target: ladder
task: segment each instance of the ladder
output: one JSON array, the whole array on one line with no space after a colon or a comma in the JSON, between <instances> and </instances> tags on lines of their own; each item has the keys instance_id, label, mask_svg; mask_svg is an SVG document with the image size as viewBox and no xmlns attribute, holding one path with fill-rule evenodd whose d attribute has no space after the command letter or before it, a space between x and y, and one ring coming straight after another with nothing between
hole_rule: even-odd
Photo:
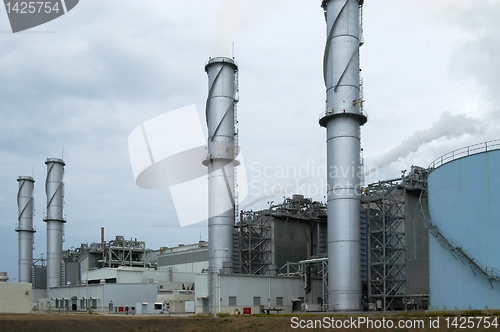
<instances>
[{"instance_id":1,"label":"ladder","mask_svg":"<svg viewBox=\"0 0 500 332\"><path fill-rule=\"evenodd\" d=\"M235 148L234 155L236 159L239 154L238 126L237 109L237 104L239 101L239 72L236 70L234 78L234 95L233 99L234 105L234 150ZM237 168L237 164L234 167L234 211L235 221L239 220L239 202L238 187Z\"/></svg>"}]
</instances>

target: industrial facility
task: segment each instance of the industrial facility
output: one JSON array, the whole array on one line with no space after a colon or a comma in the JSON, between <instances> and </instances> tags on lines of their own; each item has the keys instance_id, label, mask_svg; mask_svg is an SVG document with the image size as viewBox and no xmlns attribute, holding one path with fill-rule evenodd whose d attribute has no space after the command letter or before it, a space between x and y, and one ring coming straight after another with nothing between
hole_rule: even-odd
<instances>
[{"instance_id":1,"label":"industrial facility","mask_svg":"<svg viewBox=\"0 0 500 332\"><path fill-rule=\"evenodd\" d=\"M235 58L211 57L205 65L209 85L205 112L208 135L206 152L198 161L208 168L208 241L150 249L145 242L128 234L106 237L104 226L100 231L100 241L80 244L76 249L63 249L64 227L71 228L64 214L64 180L65 162L58 158L47 158L46 198L47 209L43 219L47 227L47 260L33 258L33 188L36 181L30 176L19 176L17 233L19 240L19 289L8 289L7 276L0 273L0 294L19 299L19 306L47 310L73 310L122 311L124 306L135 305L138 314L183 313L229 313L233 314L288 313L295 311L324 311L345 312L437 309L441 310L500 309L500 235L500 195L496 189L500 184L500 140L473 145L450 152L424 167L414 166L395 178L364 185L360 127L367 123L368 117L363 108L363 91L359 55L363 40L362 14L363 0L324 0L321 5L325 13L327 37L323 62L327 106L319 119L319 127L326 128L327 204L296 194L259 211L239 209L236 169L239 165L237 105L239 101L238 68ZM23 312L7 309L0 304L0 312Z\"/></svg>"}]
</instances>

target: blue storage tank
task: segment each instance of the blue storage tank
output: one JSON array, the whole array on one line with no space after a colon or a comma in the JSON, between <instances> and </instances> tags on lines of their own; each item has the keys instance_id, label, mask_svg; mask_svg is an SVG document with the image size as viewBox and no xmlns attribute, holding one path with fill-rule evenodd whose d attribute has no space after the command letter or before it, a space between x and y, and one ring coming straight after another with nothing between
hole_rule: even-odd
<instances>
[{"instance_id":1,"label":"blue storage tank","mask_svg":"<svg viewBox=\"0 0 500 332\"><path fill-rule=\"evenodd\" d=\"M474 261L478 262L489 269L491 274L499 271L500 267L500 149L466 156L443 164L435 169L428 177L429 213L432 221L446 238L457 246L463 248ZM466 310L473 309L500 309L500 282L486 278L473 269L454 252L443 248L435 238L430 236L430 309Z\"/></svg>"}]
</instances>

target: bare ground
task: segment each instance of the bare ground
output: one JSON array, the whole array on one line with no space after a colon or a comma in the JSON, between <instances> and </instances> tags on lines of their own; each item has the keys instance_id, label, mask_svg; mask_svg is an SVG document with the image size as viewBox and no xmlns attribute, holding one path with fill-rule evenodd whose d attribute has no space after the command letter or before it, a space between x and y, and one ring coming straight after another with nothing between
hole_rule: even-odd
<instances>
[{"instance_id":1,"label":"bare ground","mask_svg":"<svg viewBox=\"0 0 500 332\"><path fill-rule=\"evenodd\" d=\"M175 316L177 317L140 315L108 314L67 313L57 312L34 312L33 314L19 315L4 314L0 316L0 332L21 332L25 331L54 332L62 331L87 332L109 331L126 332L187 331L209 332L214 331L269 331L276 332L301 330L292 328L292 316L279 315L261 316L227 316L215 318L207 316ZM395 321L400 320L413 320L420 319L425 321L425 328L388 329L380 328L364 328L334 329L338 331L462 331L466 330L477 331L499 331L500 328L491 327L487 330L482 324L481 328L465 329L451 327L447 329L446 317L429 315L430 316L402 316L370 315L371 319L391 318ZM325 315L303 315L295 317L295 321L302 321L303 326L307 326L308 321L324 320ZM440 328L429 328L430 319L439 319ZM309 328L308 331L319 331L331 329L321 329L318 324L315 328ZM350 317L335 316L336 320L350 319ZM455 318L452 313L451 319ZM500 317L493 316L498 318L500 324Z\"/></svg>"}]
</instances>

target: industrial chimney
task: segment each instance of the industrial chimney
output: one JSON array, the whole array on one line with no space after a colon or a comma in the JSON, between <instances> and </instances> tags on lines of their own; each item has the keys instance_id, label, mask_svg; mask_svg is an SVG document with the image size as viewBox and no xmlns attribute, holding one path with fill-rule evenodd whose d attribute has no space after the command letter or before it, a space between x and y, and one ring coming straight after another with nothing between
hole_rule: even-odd
<instances>
[{"instance_id":1,"label":"industrial chimney","mask_svg":"<svg viewBox=\"0 0 500 332\"><path fill-rule=\"evenodd\" d=\"M19 182L19 186L17 198L18 208L18 223L15 231L18 232L18 281L21 283L31 283L31 271L33 256L33 237L35 230L33 226L34 206L33 190L35 182L31 176L21 176L16 180Z\"/></svg>"},{"instance_id":2,"label":"industrial chimney","mask_svg":"<svg viewBox=\"0 0 500 332\"><path fill-rule=\"evenodd\" d=\"M48 158L46 162L47 168L46 190L47 200L47 211L44 220L47 224L47 288L50 299L50 288L61 286L62 243L63 241L63 225L66 221L63 216L63 208L64 186L63 179L65 162L61 159L55 158Z\"/></svg>"},{"instance_id":3,"label":"industrial chimney","mask_svg":"<svg viewBox=\"0 0 500 332\"><path fill-rule=\"evenodd\" d=\"M237 87L236 79L238 67L234 60L226 57L216 57L209 60L205 67L209 81L209 91L206 106L206 117L208 132L207 156L202 163L208 167L208 210L209 214L208 225L209 251L209 272L218 274L222 268L231 269L233 264L233 236L235 221L235 190L234 167L239 164L235 159L238 153L238 147L235 138L235 110Z\"/></svg>"},{"instance_id":4,"label":"industrial chimney","mask_svg":"<svg viewBox=\"0 0 500 332\"><path fill-rule=\"evenodd\" d=\"M327 207L328 225L328 266L329 310L341 311L361 309L361 278L360 231L360 126L368 121L362 110L362 101L360 95L360 84L359 49L362 43L361 13L363 0L324 0L322 4L327 24L327 38L324 56L324 78L327 96L326 109L318 123L327 130L328 203Z\"/></svg>"}]
</instances>

